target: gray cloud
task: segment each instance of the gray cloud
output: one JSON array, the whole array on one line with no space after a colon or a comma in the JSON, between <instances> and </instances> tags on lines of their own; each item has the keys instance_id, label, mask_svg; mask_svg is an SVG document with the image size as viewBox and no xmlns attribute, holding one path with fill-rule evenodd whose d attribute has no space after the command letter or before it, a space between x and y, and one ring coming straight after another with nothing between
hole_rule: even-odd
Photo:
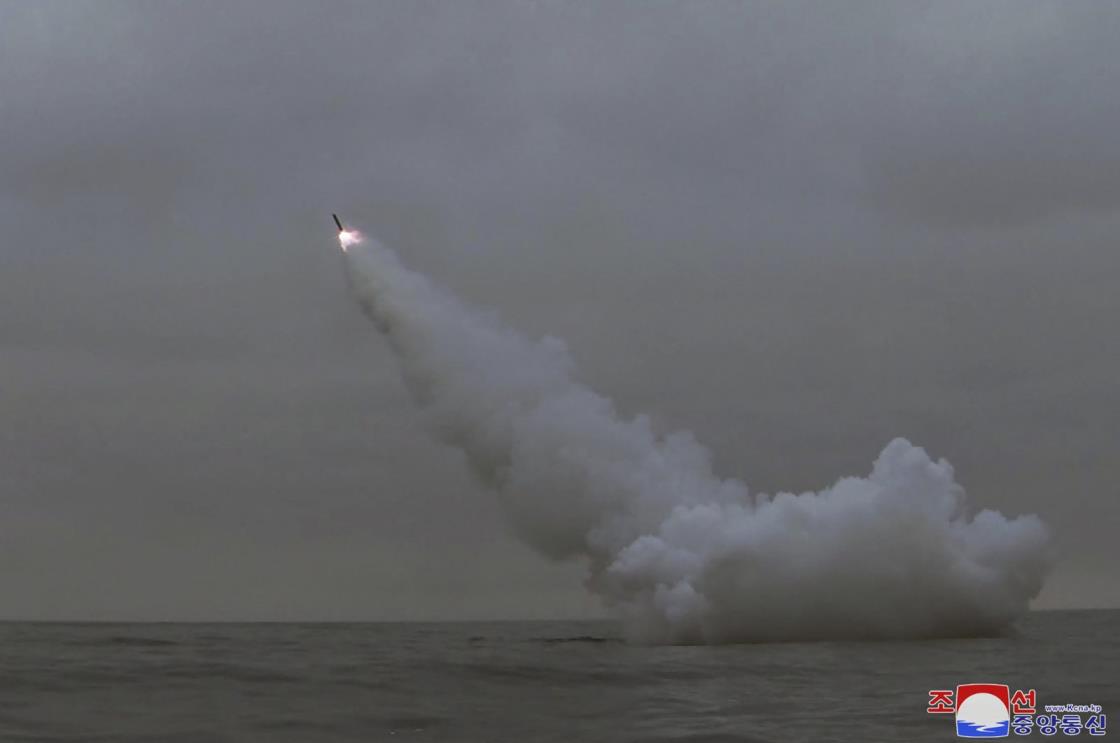
<instances>
[{"instance_id":1,"label":"gray cloud","mask_svg":"<svg viewBox=\"0 0 1120 743\"><path fill-rule=\"evenodd\" d=\"M426 440L397 377L394 361L350 305L333 248L328 214L334 210L397 247L408 263L528 332L566 337L586 379L630 412L649 412L663 429L688 427L714 449L719 470L763 490L819 488L839 475L865 471L886 440L902 434L953 462L973 501L1012 513L1037 512L1054 526L1064 561L1041 598L1044 605L1116 604L1120 592L1105 567L1117 559L1107 525L1117 518L1117 351L1110 319L1118 315L1115 53L1117 14L1109 8L1044 3L856 5L835 11L825 4L217 3L97 2L0 5L0 473L0 615L19 617L326 617L536 615L589 612L578 566L547 566L517 544L458 456Z\"/></svg>"},{"instance_id":2,"label":"gray cloud","mask_svg":"<svg viewBox=\"0 0 1120 743\"><path fill-rule=\"evenodd\" d=\"M1116 14L1101 6L1059 7L1045 3L994 11L992 6L933 8L925 14L932 27L912 27L901 38L911 43L896 49L881 113L872 128L880 136L867 146L872 185L882 202L917 220L960 225L997 226L1033 222L1068 211L1111 212L1120 202L1120 158L1110 143L1120 121L1120 107L1101 91L1120 83L1111 48L1118 27Z\"/></svg>"}]
</instances>

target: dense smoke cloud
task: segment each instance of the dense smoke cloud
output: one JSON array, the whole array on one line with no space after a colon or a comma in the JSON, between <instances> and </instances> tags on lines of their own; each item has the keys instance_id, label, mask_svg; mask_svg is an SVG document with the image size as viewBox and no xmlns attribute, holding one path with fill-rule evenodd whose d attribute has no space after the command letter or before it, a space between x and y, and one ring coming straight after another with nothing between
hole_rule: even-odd
<instances>
[{"instance_id":1,"label":"dense smoke cloud","mask_svg":"<svg viewBox=\"0 0 1120 743\"><path fill-rule=\"evenodd\" d=\"M988 509L972 515L950 464L899 438L887 444L866 477L845 477L820 492L760 494L735 479L721 479L712 470L710 453L688 431L659 436L647 417L623 418L609 400L576 381L573 361L562 341L549 337L535 342L470 308L404 266L384 246L371 242L349 246L345 255L352 286L365 311L383 331L398 354L406 382L438 437L462 449L478 474L496 490L519 536L552 559L586 557L590 571L588 586L622 619L629 638L644 642L698 642L839 637L916 637L991 633L1009 625L1040 590L1047 561L1048 530L1036 516L1006 517Z\"/></svg>"}]
</instances>

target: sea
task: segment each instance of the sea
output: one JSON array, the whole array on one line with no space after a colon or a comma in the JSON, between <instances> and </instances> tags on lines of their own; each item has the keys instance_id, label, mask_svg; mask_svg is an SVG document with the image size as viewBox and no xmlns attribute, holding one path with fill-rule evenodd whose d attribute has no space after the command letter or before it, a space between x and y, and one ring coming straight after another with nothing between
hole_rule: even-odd
<instances>
[{"instance_id":1,"label":"sea","mask_svg":"<svg viewBox=\"0 0 1120 743\"><path fill-rule=\"evenodd\" d=\"M953 715L928 714L929 691L969 683L1006 683L1013 689L1036 689L1038 704L1099 704L1111 724L1120 726L1120 611L1054 611L1029 613L1006 637L921 641L833 642L650 647L627 644L611 622L526 622L251 624L0 623L0 742L209 742L462 741L466 742L609 741L955 741ZM1105 732L1120 737L1120 727Z\"/></svg>"}]
</instances>

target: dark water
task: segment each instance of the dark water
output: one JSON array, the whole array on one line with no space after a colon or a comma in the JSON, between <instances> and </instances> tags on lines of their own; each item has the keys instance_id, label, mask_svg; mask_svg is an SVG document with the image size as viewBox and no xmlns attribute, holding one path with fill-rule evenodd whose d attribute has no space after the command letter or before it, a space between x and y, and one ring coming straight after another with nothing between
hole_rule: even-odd
<instances>
[{"instance_id":1,"label":"dark water","mask_svg":"<svg viewBox=\"0 0 1120 743\"><path fill-rule=\"evenodd\" d=\"M1038 690L1039 704L1098 703L1120 725L1120 612L1038 612L1022 620L1015 635L997 639L908 642L797 643L711 647L638 647L622 644L613 625L602 623L309 624L0 624L0 741L266 741L270 743L354 741L954 741L953 719L926 714L927 690L971 682L991 682Z\"/></svg>"}]
</instances>

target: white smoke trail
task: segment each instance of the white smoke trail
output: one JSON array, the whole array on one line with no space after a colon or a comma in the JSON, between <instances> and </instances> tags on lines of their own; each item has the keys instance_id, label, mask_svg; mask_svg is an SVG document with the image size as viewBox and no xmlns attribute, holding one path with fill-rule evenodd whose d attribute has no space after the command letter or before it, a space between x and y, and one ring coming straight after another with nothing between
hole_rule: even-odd
<instances>
[{"instance_id":1,"label":"white smoke trail","mask_svg":"<svg viewBox=\"0 0 1120 743\"><path fill-rule=\"evenodd\" d=\"M991 633L1014 621L1040 589L1049 551L1047 529L1035 515L1009 519L988 509L969 518L950 464L899 438L883 449L867 478L849 477L818 493L751 494L741 481L719 479L712 471L709 452L687 432L658 437L645 416L623 420L611 401L573 380L573 363L563 342L550 337L536 343L473 310L403 266L392 252L372 241L346 251L348 271L356 297L397 351L407 384L440 438L462 449L480 476L495 488L520 537L552 558L584 556L589 562L589 585L622 620L629 639L644 642L693 642L854 637L919 637Z\"/></svg>"}]
</instances>

